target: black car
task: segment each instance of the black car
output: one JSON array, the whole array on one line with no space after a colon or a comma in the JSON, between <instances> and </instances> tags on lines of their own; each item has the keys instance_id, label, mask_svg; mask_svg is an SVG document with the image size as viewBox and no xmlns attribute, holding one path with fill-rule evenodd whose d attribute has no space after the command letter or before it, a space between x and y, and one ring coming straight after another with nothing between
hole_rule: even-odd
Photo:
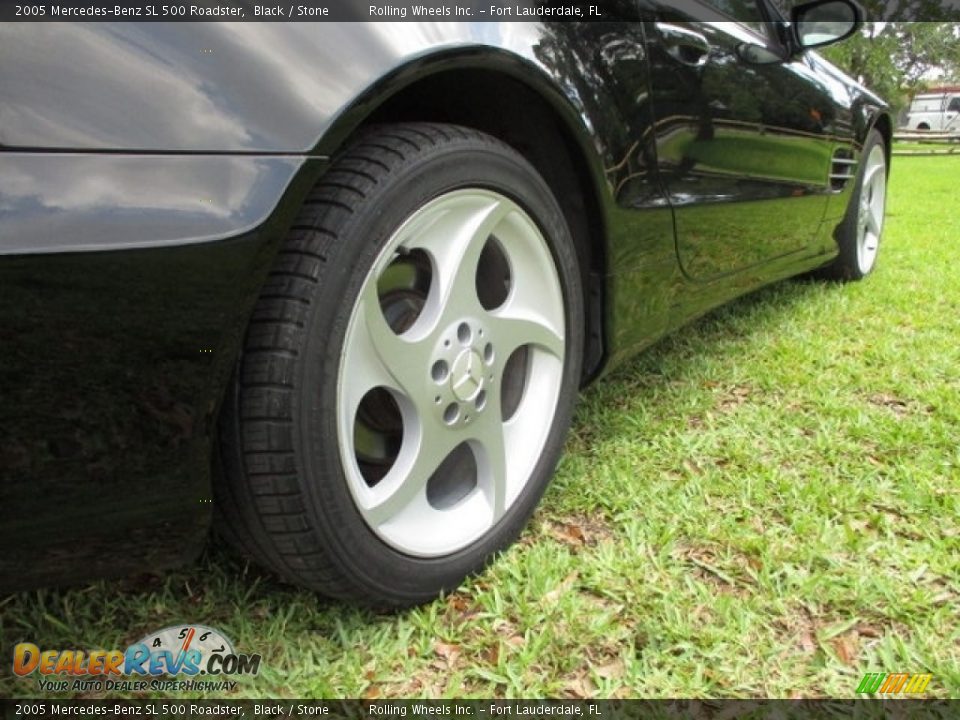
<instances>
[{"instance_id":1,"label":"black car","mask_svg":"<svg viewBox=\"0 0 960 720\"><path fill-rule=\"evenodd\" d=\"M723 302L772 281L812 271L852 281L873 269L882 232L892 124L886 104L809 50L855 33L862 11L848 0L823 0L796 7L787 23L769 0L611 0L599 21L400 23L10 23L0 29L0 582L5 590L170 567L196 556L214 524L246 554L286 579L338 598L387 607L418 603L456 585L517 536L543 493L562 449L579 389L666 333Z\"/></svg>"}]
</instances>

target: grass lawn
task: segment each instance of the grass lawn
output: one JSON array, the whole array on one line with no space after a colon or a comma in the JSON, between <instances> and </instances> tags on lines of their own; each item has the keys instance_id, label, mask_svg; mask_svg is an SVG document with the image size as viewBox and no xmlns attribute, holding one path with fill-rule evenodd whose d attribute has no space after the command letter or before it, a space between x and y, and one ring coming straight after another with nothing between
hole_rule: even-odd
<instances>
[{"instance_id":1,"label":"grass lawn","mask_svg":"<svg viewBox=\"0 0 960 720\"><path fill-rule=\"evenodd\" d=\"M585 394L558 474L521 542L453 595L411 612L380 617L276 583L224 550L212 547L199 564L167 576L0 597L0 696L38 696L35 683L10 678L11 644L29 639L49 648L120 648L149 631L180 622L200 622L224 630L242 651L264 654L261 676L241 683L236 695L256 697L579 696L852 696L864 672L933 672L929 695L960 697L960 241L957 189L960 158L896 158L885 242L876 274L859 285L785 282L734 303L667 339Z\"/></svg>"}]
</instances>

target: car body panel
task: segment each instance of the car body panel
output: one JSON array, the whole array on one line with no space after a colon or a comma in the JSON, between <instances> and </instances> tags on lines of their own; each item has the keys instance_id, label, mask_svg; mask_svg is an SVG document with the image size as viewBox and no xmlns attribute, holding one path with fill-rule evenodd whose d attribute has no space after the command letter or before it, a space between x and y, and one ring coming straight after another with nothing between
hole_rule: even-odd
<instances>
[{"instance_id":1,"label":"car body panel","mask_svg":"<svg viewBox=\"0 0 960 720\"><path fill-rule=\"evenodd\" d=\"M288 156L158 155L11 152L1 155L0 191L4 212L4 232L0 239L0 255L113 251L204 243L242 235L265 223L306 159Z\"/></svg>"},{"instance_id":2,"label":"car body panel","mask_svg":"<svg viewBox=\"0 0 960 720\"><path fill-rule=\"evenodd\" d=\"M745 26L730 22L675 22L654 24L652 32L658 35L652 59L658 162L661 180L675 213L679 260L684 271L692 280L710 280L793 253L807 253L826 209L832 151L837 140L831 131L836 106L812 70L801 60L785 63L751 64L738 57L737 48L746 43L763 41ZM674 57L673 41L664 35L662 27L682 29L704 39L709 56L701 66ZM796 222L778 223L782 217L794 218Z\"/></svg>"},{"instance_id":3,"label":"car body panel","mask_svg":"<svg viewBox=\"0 0 960 720\"><path fill-rule=\"evenodd\" d=\"M821 264L837 252L831 234L851 191L816 182L820 164L838 142L858 150L884 106L809 54L781 72L818 77L817 108L830 122L813 132L796 122L786 137L759 135L758 143L802 143L811 165L786 178L751 167L712 167L700 152L671 150L662 120L674 115L697 117L702 99L678 94L666 117L656 30L658 3L616 1L606 23L474 23L220 24L42 23L0 27L0 277L0 335L6 352L0 382L0 585L6 589L163 568L196 554L208 529L211 509L210 466L216 455L215 421L254 301L303 196L346 140L384 104L430 77L471 68L519 81L544 100L581 152L601 212L597 224L605 266L600 297L607 370L687 320L740 293ZM753 234L775 215L805 205L801 237L787 227L759 257L739 230L719 239L723 247L696 272L697 224L739 215L752 205L764 210L738 219ZM685 204L683 193L703 195L707 175L742 191L729 202ZM676 134L690 142L690 124L680 123ZM673 165L689 156L695 161L682 173Z\"/></svg>"},{"instance_id":4,"label":"car body panel","mask_svg":"<svg viewBox=\"0 0 960 720\"><path fill-rule=\"evenodd\" d=\"M536 23L308 23L62 23L10 24L0 28L0 76L4 92L0 97L0 147L123 151L324 154L342 141L342 131L407 84L450 67L487 66L556 92L559 88L547 68L538 63L537 46L550 36L550 26Z\"/></svg>"},{"instance_id":5,"label":"car body panel","mask_svg":"<svg viewBox=\"0 0 960 720\"><path fill-rule=\"evenodd\" d=\"M0 153L0 323L0 397L0 588L12 589L162 569L197 554L208 534L212 507L210 472L217 408L233 368L249 313L271 266L278 240L325 163L319 159Z\"/></svg>"}]
</instances>

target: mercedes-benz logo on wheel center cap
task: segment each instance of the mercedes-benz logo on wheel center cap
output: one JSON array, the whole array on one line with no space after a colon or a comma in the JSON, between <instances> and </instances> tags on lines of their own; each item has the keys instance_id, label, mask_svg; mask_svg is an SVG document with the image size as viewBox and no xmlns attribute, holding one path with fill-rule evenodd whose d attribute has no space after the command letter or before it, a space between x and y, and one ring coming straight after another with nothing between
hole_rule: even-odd
<instances>
[{"instance_id":1,"label":"mercedes-benz logo on wheel center cap","mask_svg":"<svg viewBox=\"0 0 960 720\"><path fill-rule=\"evenodd\" d=\"M461 401L469 401L476 397L483 386L483 366L481 358L478 352L471 348L461 352L454 362L450 380L453 393Z\"/></svg>"}]
</instances>

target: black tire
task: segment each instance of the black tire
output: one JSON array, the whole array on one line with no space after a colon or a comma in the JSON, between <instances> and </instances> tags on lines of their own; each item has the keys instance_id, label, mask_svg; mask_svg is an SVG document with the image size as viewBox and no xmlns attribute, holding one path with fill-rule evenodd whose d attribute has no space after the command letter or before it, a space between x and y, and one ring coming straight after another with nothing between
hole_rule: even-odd
<instances>
[{"instance_id":1,"label":"black tire","mask_svg":"<svg viewBox=\"0 0 960 720\"><path fill-rule=\"evenodd\" d=\"M215 486L218 513L230 539L251 558L291 582L337 598L382 609L420 604L456 587L517 537L535 508L559 460L578 391L583 339L583 298L574 245L558 204L544 181L524 158L500 141L476 131L452 125L408 123L374 128L362 135L338 156L311 193L284 243L254 311L220 421L222 473ZM462 188L483 188L506 196L528 213L547 241L562 286L566 332L561 388L553 417L543 419L547 439L529 480L509 510L476 542L441 557L415 557L389 546L364 520L348 488L338 440L336 396L340 361L349 321L362 286L383 247L405 219L434 198Z\"/></svg>"},{"instance_id":2,"label":"black tire","mask_svg":"<svg viewBox=\"0 0 960 720\"><path fill-rule=\"evenodd\" d=\"M872 272L875 266L877 249L876 247L869 262L862 256L863 251L860 247L860 212L861 202L864 198L865 186L864 182L869 166L868 161L876 151L887 158L884 138L878 130L872 130L868 137L861 155L861 161L854 187L844 219L834 232L839 251L837 257L819 272L823 278L845 282L861 280ZM884 194L887 174L886 160L884 160L883 176ZM882 237L882 223L881 230L876 240L878 246Z\"/></svg>"}]
</instances>

